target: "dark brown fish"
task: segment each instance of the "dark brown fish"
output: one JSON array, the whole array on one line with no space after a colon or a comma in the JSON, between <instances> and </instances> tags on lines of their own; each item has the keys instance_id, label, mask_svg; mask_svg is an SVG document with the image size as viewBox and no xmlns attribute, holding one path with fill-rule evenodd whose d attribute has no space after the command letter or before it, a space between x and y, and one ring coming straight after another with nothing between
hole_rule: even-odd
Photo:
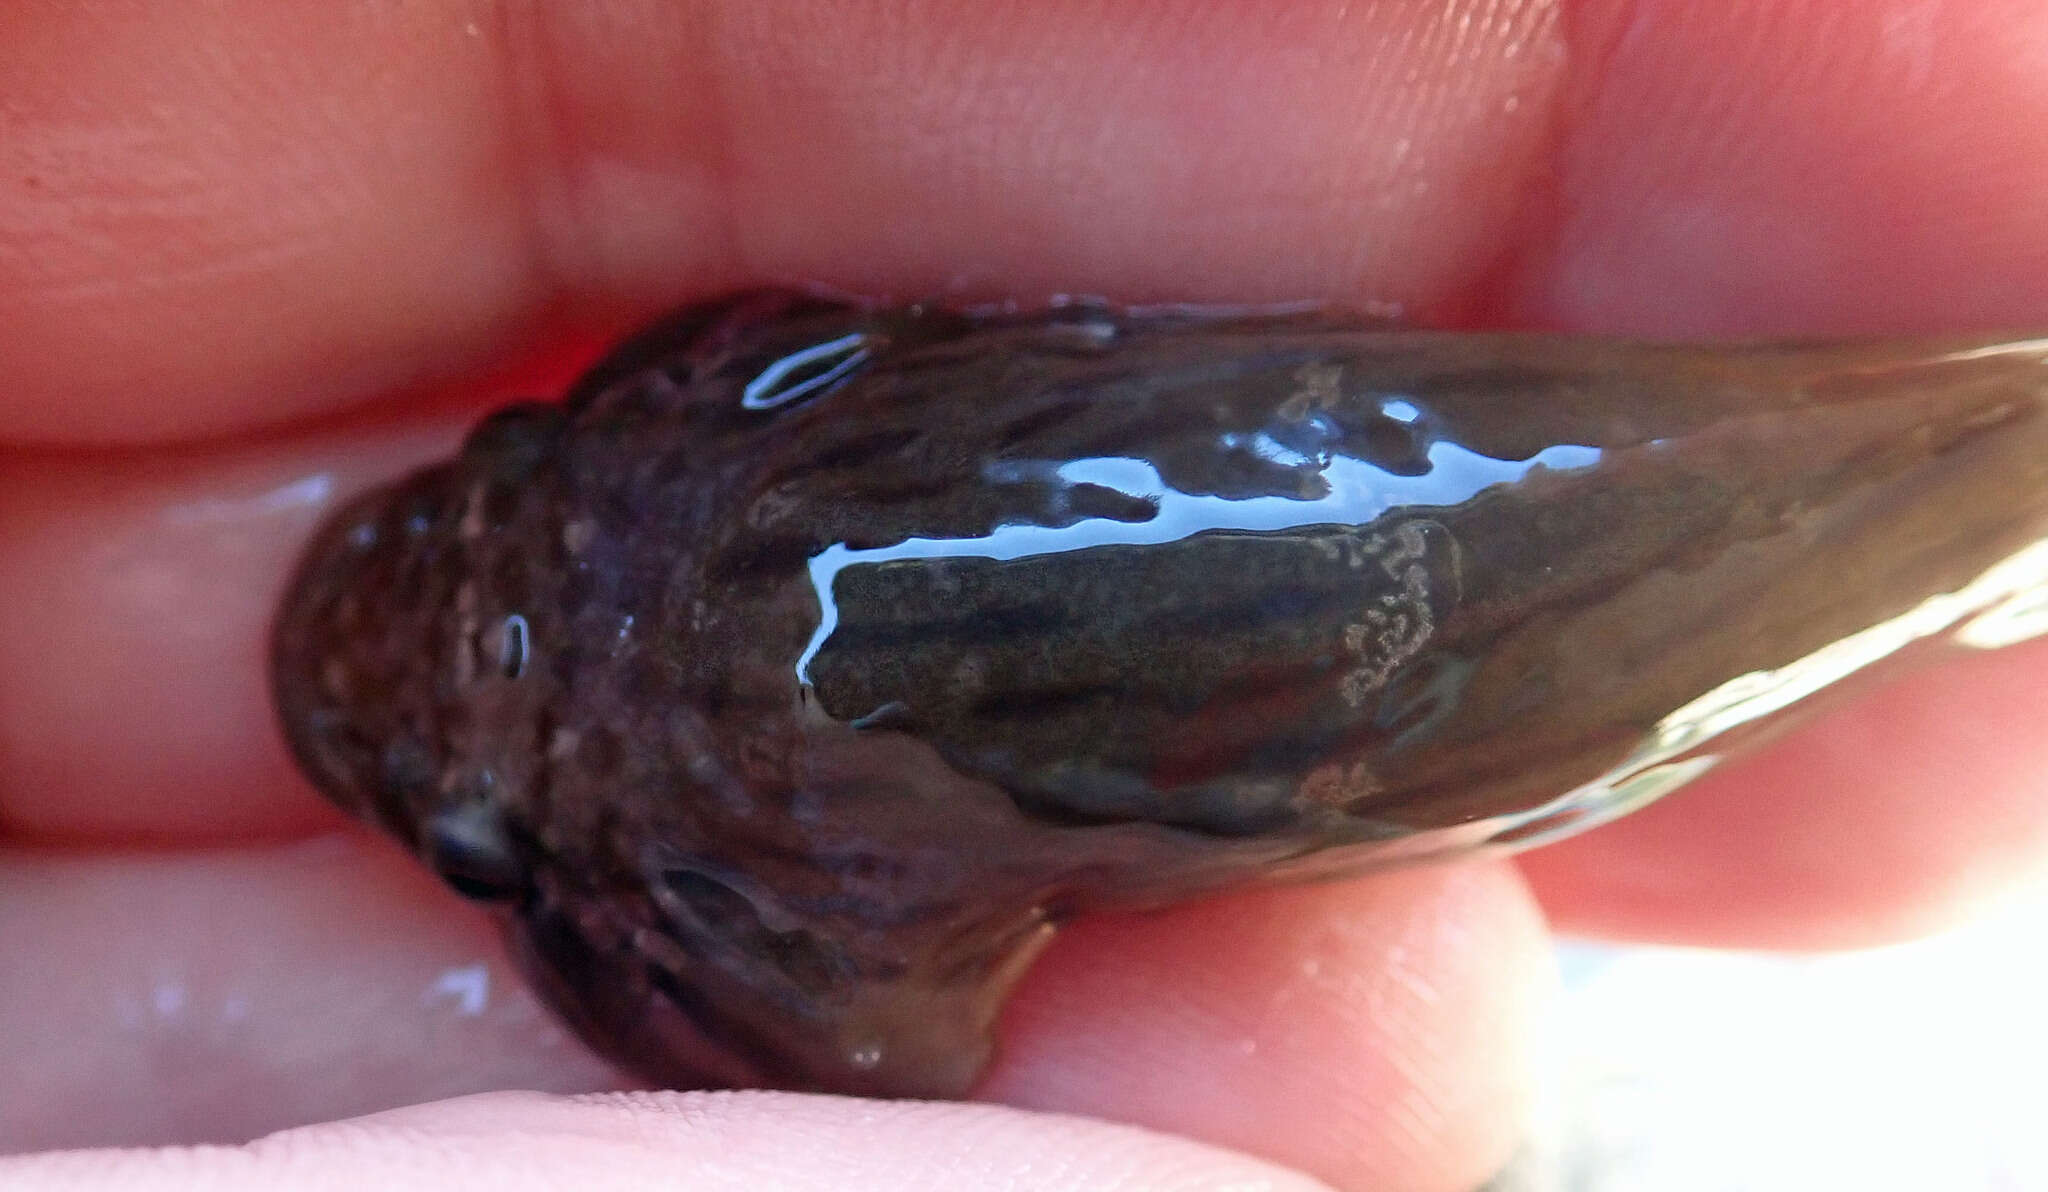
<instances>
[{"instance_id":1,"label":"dark brown fish","mask_svg":"<svg viewBox=\"0 0 2048 1192\"><path fill-rule=\"evenodd\" d=\"M485 421L457 458L356 502L313 545L277 623L275 694L296 755L330 798L395 834L466 895L503 902L536 982L593 1044L666 1084L769 1084L883 1094L958 1095L982 1068L1002 996L1062 919L1095 906L1149 905L1247 881L1327 875L1455 849L1536 841L1615 815L1689 779L1807 695L1925 641L1996 643L2040 630L2048 553L2048 343L1941 342L1707 348L1552 337L1395 331L1321 314L1134 313L1081 304L1026 316L858 308L764 293L689 312L622 348L558 406L523 405Z\"/></svg>"}]
</instances>

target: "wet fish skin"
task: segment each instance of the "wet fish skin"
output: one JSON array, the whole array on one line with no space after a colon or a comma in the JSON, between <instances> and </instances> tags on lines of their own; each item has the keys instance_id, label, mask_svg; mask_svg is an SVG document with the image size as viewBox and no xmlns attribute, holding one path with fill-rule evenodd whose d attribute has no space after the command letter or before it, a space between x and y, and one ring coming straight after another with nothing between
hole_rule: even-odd
<instances>
[{"instance_id":1,"label":"wet fish skin","mask_svg":"<svg viewBox=\"0 0 2048 1192\"><path fill-rule=\"evenodd\" d=\"M2048 567L2048 343L1984 340L1721 346L1402 330L1329 312L1122 311L1089 303L1018 315L862 307L763 292L691 309L621 348L556 405L519 405L484 422L457 456L352 503L313 542L278 616L272 656L276 704L296 757L328 798L391 832L465 894L500 904L537 986L593 1044L661 1084L782 1086L892 1095L961 1095L984 1065L1001 999L1062 919L1099 906L1150 906L1242 883L1334 875L1451 851L1529 843L1594 823L1689 779L1843 679L1938 650L1958 629L1982 642L2025 635Z\"/></svg>"}]
</instances>

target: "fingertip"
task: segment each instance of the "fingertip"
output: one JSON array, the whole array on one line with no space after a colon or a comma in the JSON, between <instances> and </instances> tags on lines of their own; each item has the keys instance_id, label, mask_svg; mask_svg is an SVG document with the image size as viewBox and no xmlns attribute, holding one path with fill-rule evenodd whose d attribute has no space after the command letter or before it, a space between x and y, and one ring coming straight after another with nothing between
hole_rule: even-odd
<instances>
[{"instance_id":1,"label":"fingertip","mask_svg":"<svg viewBox=\"0 0 2048 1192\"><path fill-rule=\"evenodd\" d=\"M1876 0L1851 6L1759 0L1711 4L1603 1L1566 6L1577 63L1550 175L1555 213L1542 243L1528 246L1515 286L1517 316L1541 325L1655 336L1783 336L2002 328L2040 321L2048 311L2048 210L2037 200L2048 179L2048 91L2039 65L2048 13L2036 0L1958 0L1933 7L1910 0Z\"/></svg>"},{"instance_id":2,"label":"fingertip","mask_svg":"<svg viewBox=\"0 0 2048 1192\"><path fill-rule=\"evenodd\" d=\"M43 5L0 45L0 85L13 120L0 144L0 350L11 370L0 400L0 437L39 443L147 443L274 423L469 374L564 325L615 330L662 307L741 285L824 283L878 296L1041 299L1065 291L1173 301L1335 298L1428 307L1453 303L1494 264L1548 133L1547 113L1563 71L1553 5L1490 0L1362 5L1326 0L1273 7L1171 2L1134 5L597 4L490 7L459 0L281 15L274 5L241 0L165 14Z\"/></svg>"},{"instance_id":3,"label":"fingertip","mask_svg":"<svg viewBox=\"0 0 2048 1192\"><path fill-rule=\"evenodd\" d=\"M1313 1192L1322 1186L1310 1178L1218 1148L1108 1123L981 1105L875 1101L775 1093L642 1093L567 1098L501 1092L424 1105L276 1134L241 1147L50 1154L0 1161L0 1183L29 1192L97 1192L108 1187L216 1192L287 1187L308 1190L374 1188L493 1192L599 1187L615 1192L685 1186L710 1192L772 1188L785 1192L977 1192L1221 1192L1252 1187L1277 1192Z\"/></svg>"},{"instance_id":4,"label":"fingertip","mask_svg":"<svg viewBox=\"0 0 2048 1192\"><path fill-rule=\"evenodd\" d=\"M1003 1053L980 1095L1014 1104L1094 1114L1196 1137L1275 1159L1341 1187L1466 1189L1493 1175L1519 1141L1529 1106L1533 1035L1553 977L1542 921L1510 865L1493 862L1412 869L1348 883L1253 891L1143 915L1106 916L1073 923L1028 978L1004 1018Z\"/></svg>"}]
</instances>

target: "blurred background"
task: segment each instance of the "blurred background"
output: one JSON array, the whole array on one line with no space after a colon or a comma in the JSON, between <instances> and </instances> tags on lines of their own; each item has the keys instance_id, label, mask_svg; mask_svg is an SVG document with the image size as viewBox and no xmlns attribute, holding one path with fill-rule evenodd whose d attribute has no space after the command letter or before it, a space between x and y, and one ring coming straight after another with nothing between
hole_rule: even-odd
<instances>
[{"instance_id":1,"label":"blurred background","mask_svg":"<svg viewBox=\"0 0 2048 1192\"><path fill-rule=\"evenodd\" d=\"M1815 1190L2012 1192L2048 1190L2048 888L2040 887L2000 903L1966 926L1915 943L1826 956L1783 956L1568 943L1558 949L1566 989L1552 1021L1549 1097L1538 1139L1487 1192L1727 1192Z\"/></svg>"}]
</instances>

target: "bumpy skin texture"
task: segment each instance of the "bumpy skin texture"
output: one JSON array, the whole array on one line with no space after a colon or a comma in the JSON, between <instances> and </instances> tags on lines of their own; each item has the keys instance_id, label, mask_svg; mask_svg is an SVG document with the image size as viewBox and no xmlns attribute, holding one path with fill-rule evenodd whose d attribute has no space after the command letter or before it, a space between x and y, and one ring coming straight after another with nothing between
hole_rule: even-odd
<instances>
[{"instance_id":1,"label":"bumpy skin texture","mask_svg":"<svg viewBox=\"0 0 2048 1192\"><path fill-rule=\"evenodd\" d=\"M559 406L519 406L485 422L456 459L364 498L314 542L276 627L276 699L296 755L328 796L400 837L465 894L503 902L535 981L589 1040L656 1081L954 1096L981 1070L1002 996L1060 919L1093 906L1153 904L1238 882L1326 875L1431 853L1557 834L1675 784L1803 691L1863 666L1801 663L1975 581L2048 529L2048 427L2039 347L1932 344L1717 349L1389 330L1322 314L1121 313L1085 304L1027 316L866 309L758 293L688 312L619 349Z\"/></svg>"}]
</instances>

